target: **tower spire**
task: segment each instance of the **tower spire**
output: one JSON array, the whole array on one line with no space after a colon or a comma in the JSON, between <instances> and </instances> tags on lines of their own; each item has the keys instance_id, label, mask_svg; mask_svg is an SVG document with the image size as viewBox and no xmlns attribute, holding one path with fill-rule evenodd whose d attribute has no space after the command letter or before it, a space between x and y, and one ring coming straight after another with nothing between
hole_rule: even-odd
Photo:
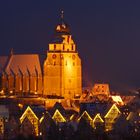
<instances>
[{"instance_id":1,"label":"tower spire","mask_svg":"<svg viewBox=\"0 0 140 140\"><path fill-rule=\"evenodd\" d=\"M61 10L61 20L65 19L64 18L64 12L65 11Z\"/></svg>"}]
</instances>

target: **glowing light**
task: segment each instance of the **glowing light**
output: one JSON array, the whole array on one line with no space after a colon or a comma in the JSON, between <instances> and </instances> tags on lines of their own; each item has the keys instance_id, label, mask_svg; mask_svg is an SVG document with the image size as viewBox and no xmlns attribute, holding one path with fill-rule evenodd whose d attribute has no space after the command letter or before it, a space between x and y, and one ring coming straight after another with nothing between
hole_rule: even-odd
<instances>
[{"instance_id":1,"label":"glowing light","mask_svg":"<svg viewBox=\"0 0 140 140\"><path fill-rule=\"evenodd\" d=\"M31 123L34 127L36 137L37 135L38 137L39 131L39 127L38 129L39 125L39 120L38 122L39 119L38 118L29 106L28 106L24 113L23 114L20 118L21 125L26 117L27 117Z\"/></svg>"},{"instance_id":2,"label":"glowing light","mask_svg":"<svg viewBox=\"0 0 140 140\"><path fill-rule=\"evenodd\" d=\"M23 105L19 103L18 105L21 110L23 107Z\"/></svg>"},{"instance_id":3,"label":"glowing light","mask_svg":"<svg viewBox=\"0 0 140 140\"><path fill-rule=\"evenodd\" d=\"M42 136L42 132L40 132L40 136Z\"/></svg>"},{"instance_id":4,"label":"glowing light","mask_svg":"<svg viewBox=\"0 0 140 140\"><path fill-rule=\"evenodd\" d=\"M58 25L56 29L56 30L60 31L61 27L60 29L60 25Z\"/></svg>"},{"instance_id":5,"label":"glowing light","mask_svg":"<svg viewBox=\"0 0 140 140\"><path fill-rule=\"evenodd\" d=\"M4 92L4 90L2 90L1 89L0 94L3 94Z\"/></svg>"},{"instance_id":6,"label":"glowing light","mask_svg":"<svg viewBox=\"0 0 140 140\"><path fill-rule=\"evenodd\" d=\"M0 118L0 127L1 125L0 134L3 135L4 133L4 120L1 116Z\"/></svg>"},{"instance_id":7,"label":"glowing light","mask_svg":"<svg viewBox=\"0 0 140 140\"><path fill-rule=\"evenodd\" d=\"M106 119L111 113L111 115L115 115L116 114L111 112L115 112L112 110L114 110L120 114L121 114L120 110L118 108L114 103L112 106L105 116Z\"/></svg>"},{"instance_id":8,"label":"glowing light","mask_svg":"<svg viewBox=\"0 0 140 140\"><path fill-rule=\"evenodd\" d=\"M29 112L35 117L35 119L39 120L38 119L38 118L29 106L27 108L20 118L20 122L22 123L25 118L26 117L30 117L28 116Z\"/></svg>"},{"instance_id":9,"label":"glowing light","mask_svg":"<svg viewBox=\"0 0 140 140\"><path fill-rule=\"evenodd\" d=\"M117 95L115 96L111 96L114 102L115 102L119 105L124 105L124 102L123 102L121 97Z\"/></svg>"},{"instance_id":10,"label":"glowing light","mask_svg":"<svg viewBox=\"0 0 140 140\"><path fill-rule=\"evenodd\" d=\"M70 116L70 121L72 121L74 117L74 114Z\"/></svg>"},{"instance_id":11,"label":"glowing light","mask_svg":"<svg viewBox=\"0 0 140 140\"><path fill-rule=\"evenodd\" d=\"M93 120L93 124L95 122L99 122L103 123L104 122L99 113L97 114L96 115Z\"/></svg>"},{"instance_id":12,"label":"glowing light","mask_svg":"<svg viewBox=\"0 0 140 140\"><path fill-rule=\"evenodd\" d=\"M54 120L57 122L66 122L66 120L59 111L57 108L52 118Z\"/></svg>"},{"instance_id":13,"label":"glowing light","mask_svg":"<svg viewBox=\"0 0 140 140\"><path fill-rule=\"evenodd\" d=\"M44 117L44 115L40 118L39 122L41 123L43 121Z\"/></svg>"},{"instance_id":14,"label":"glowing light","mask_svg":"<svg viewBox=\"0 0 140 140\"><path fill-rule=\"evenodd\" d=\"M61 103L61 100L59 98L58 102Z\"/></svg>"},{"instance_id":15,"label":"glowing light","mask_svg":"<svg viewBox=\"0 0 140 140\"><path fill-rule=\"evenodd\" d=\"M112 130L113 125L115 122L116 118L118 118L120 116L121 112L120 111L114 103L107 113L104 118L105 118L105 127L106 131Z\"/></svg>"},{"instance_id":16,"label":"glowing light","mask_svg":"<svg viewBox=\"0 0 140 140\"><path fill-rule=\"evenodd\" d=\"M10 92L12 95L13 91L12 90L8 92Z\"/></svg>"},{"instance_id":17,"label":"glowing light","mask_svg":"<svg viewBox=\"0 0 140 140\"><path fill-rule=\"evenodd\" d=\"M80 117L79 116L78 121L80 121L82 117L89 121L92 121L92 119L88 113L87 111L84 111Z\"/></svg>"}]
</instances>

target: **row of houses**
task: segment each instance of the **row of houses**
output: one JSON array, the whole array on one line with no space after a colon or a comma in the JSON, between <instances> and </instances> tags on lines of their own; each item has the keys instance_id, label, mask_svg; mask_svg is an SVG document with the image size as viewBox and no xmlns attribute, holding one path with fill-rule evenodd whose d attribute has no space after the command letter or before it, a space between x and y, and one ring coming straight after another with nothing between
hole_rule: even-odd
<instances>
[{"instance_id":1,"label":"row of houses","mask_svg":"<svg viewBox=\"0 0 140 140\"><path fill-rule=\"evenodd\" d=\"M125 119L131 120L132 118L134 119L132 112L127 115L124 115L121 109L115 104L107 105L99 104L92 108L92 112L86 108L85 107L85 111L83 106L82 104L81 109L79 113L75 111L71 110L65 110L61 104L60 103L56 103L53 108L49 109L46 110L43 106L31 105L33 106L25 106L19 105L19 113L14 110L14 114L8 113L8 109L4 107L4 111L0 114L0 134L1 138L5 136L10 137L17 136L15 135L21 134L25 136L29 135L40 136L46 134L53 123L57 124L60 128L65 124L66 124L70 125L73 129L75 132L77 129L78 125L81 120L85 120L93 129L101 128L105 131L111 131L114 127L115 123L123 117L121 116L126 116ZM137 117L137 123L140 123L140 112Z\"/></svg>"}]
</instances>

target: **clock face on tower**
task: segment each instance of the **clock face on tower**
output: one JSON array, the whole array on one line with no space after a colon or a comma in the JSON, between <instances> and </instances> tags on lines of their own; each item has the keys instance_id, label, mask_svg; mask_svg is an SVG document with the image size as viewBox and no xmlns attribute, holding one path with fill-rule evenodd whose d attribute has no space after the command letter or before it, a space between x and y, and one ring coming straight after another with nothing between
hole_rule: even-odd
<instances>
[{"instance_id":1,"label":"clock face on tower","mask_svg":"<svg viewBox=\"0 0 140 140\"><path fill-rule=\"evenodd\" d=\"M56 54L53 54L52 57L54 59L56 59Z\"/></svg>"}]
</instances>

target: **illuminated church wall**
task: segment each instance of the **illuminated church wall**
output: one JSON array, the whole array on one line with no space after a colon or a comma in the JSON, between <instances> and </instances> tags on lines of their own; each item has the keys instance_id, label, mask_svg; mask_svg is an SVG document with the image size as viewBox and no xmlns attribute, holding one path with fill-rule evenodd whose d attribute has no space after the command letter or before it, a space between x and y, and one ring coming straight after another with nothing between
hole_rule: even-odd
<instances>
[{"instance_id":1,"label":"illuminated church wall","mask_svg":"<svg viewBox=\"0 0 140 140\"><path fill-rule=\"evenodd\" d=\"M5 69L3 69L2 83L2 88L1 90L9 91L11 94L15 92L20 94L23 92L25 93L44 94L44 96L50 95L53 96L60 96L66 98L73 98L81 95L82 91L81 65L81 60L78 55L78 53L76 49L76 45L74 41L70 32L69 26L65 23L64 22L63 17L61 17L61 23L57 25L55 32L54 40L49 45L49 49L48 51L46 60L44 61L44 65L42 64L41 63L39 59L39 55L35 54L15 54L11 53L7 62ZM43 67L43 70L40 68Z\"/></svg>"},{"instance_id":2,"label":"illuminated church wall","mask_svg":"<svg viewBox=\"0 0 140 140\"><path fill-rule=\"evenodd\" d=\"M22 76L21 76L17 74L15 78L15 92L21 92L22 90Z\"/></svg>"},{"instance_id":3,"label":"illuminated church wall","mask_svg":"<svg viewBox=\"0 0 140 140\"><path fill-rule=\"evenodd\" d=\"M59 35L58 35L62 40L62 42L57 42L49 44L49 50L47 54L47 57L44 63L44 95L51 95L58 96L62 96L65 98L73 98L77 95L81 95L82 90L81 89L81 61L76 50L76 46L70 34L65 34L67 33L67 29L63 32L62 25L58 25L56 28L56 33L57 31ZM66 26L65 24L65 28L68 28Z\"/></svg>"}]
</instances>

